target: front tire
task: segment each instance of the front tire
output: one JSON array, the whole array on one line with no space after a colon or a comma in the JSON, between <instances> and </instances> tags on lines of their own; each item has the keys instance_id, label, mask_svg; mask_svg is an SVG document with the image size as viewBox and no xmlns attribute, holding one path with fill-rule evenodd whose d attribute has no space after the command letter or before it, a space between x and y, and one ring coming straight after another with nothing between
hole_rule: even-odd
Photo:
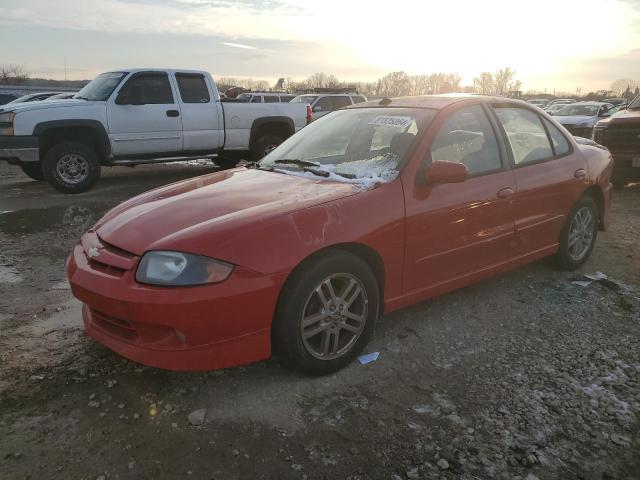
<instances>
[{"instance_id":1,"label":"front tire","mask_svg":"<svg viewBox=\"0 0 640 480\"><path fill-rule=\"evenodd\" d=\"M99 181L101 168L100 162L95 152L88 146L77 142L67 141L56 144L48 151L43 161L43 171L45 179L57 190L63 193L82 193L93 187Z\"/></svg>"},{"instance_id":2,"label":"front tire","mask_svg":"<svg viewBox=\"0 0 640 480\"><path fill-rule=\"evenodd\" d=\"M370 267L362 259L345 252L337 251L314 258L293 273L286 283L277 307L272 330L272 341L274 353L289 367L308 375L322 375L334 372L346 366L360 353L370 340L379 314L380 300L378 282Z\"/></svg>"},{"instance_id":3,"label":"front tire","mask_svg":"<svg viewBox=\"0 0 640 480\"><path fill-rule=\"evenodd\" d=\"M26 175L32 179L39 181L44 181L45 179L42 169L42 164L39 160L38 162L34 162L24 163L20 164L21 169Z\"/></svg>"},{"instance_id":4,"label":"front tire","mask_svg":"<svg viewBox=\"0 0 640 480\"><path fill-rule=\"evenodd\" d=\"M277 135L267 134L258 138L252 148L251 151L252 160L257 161L259 160L276 148L285 140Z\"/></svg>"},{"instance_id":5,"label":"front tire","mask_svg":"<svg viewBox=\"0 0 640 480\"><path fill-rule=\"evenodd\" d=\"M598 208L592 197L588 196L582 196L571 211L561 232L560 239L560 246L555 258L556 262L560 268L567 270L575 270L582 266L588 259L595 245L597 235L599 220Z\"/></svg>"}]
</instances>

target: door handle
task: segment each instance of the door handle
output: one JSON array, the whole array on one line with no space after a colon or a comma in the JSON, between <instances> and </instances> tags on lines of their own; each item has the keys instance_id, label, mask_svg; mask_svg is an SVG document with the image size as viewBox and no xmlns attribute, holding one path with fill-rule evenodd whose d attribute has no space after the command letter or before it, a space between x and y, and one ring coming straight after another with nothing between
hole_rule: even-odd
<instances>
[{"instance_id":1,"label":"door handle","mask_svg":"<svg viewBox=\"0 0 640 480\"><path fill-rule=\"evenodd\" d=\"M574 177L577 179L581 179L586 177L587 175L586 170L584 169L579 169L574 172Z\"/></svg>"},{"instance_id":2,"label":"door handle","mask_svg":"<svg viewBox=\"0 0 640 480\"><path fill-rule=\"evenodd\" d=\"M497 192L497 197L503 199L511 197L514 193L514 190L511 188L503 188Z\"/></svg>"},{"instance_id":3,"label":"door handle","mask_svg":"<svg viewBox=\"0 0 640 480\"><path fill-rule=\"evenodd\" d=\"M179 115L179 111L177 110L167 110L166 113L167 116L170 117L178 117Z\"/></svg>"}]
</instances>

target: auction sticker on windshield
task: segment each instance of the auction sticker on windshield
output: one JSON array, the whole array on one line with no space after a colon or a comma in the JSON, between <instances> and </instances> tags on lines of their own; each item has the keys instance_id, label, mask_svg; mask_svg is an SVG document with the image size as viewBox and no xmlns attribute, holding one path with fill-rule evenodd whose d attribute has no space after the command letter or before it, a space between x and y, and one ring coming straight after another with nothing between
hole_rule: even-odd
<instances>
[{"instance_id":1,"label":"auction sticker on windshield","mask_svg":"<svg viewBox=\"0 0 640 480\"><path fill-rule=\"evenodd\" d=\"M405 116L376 116L373 120L369 122L369 125L376 125L378 126L389 127L406 128L410 126L412 122L412 118Z\"/></svg>"}]
</instances>

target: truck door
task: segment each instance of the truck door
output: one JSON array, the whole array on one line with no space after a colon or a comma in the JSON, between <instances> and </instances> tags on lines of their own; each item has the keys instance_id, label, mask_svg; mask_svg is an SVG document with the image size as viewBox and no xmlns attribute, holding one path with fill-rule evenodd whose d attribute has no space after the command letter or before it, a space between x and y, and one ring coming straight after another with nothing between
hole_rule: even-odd
<instances>
[{"instance_id":1,"label":"truck door","mask_svg":"<svg viewBox=\"0 0 640 480\"><path fill-rule=\"evenodd\" d=\"M175 79L179 95L179 102L182 115L183 137L183 148L186 152L193 151L209 151L214 150L222 146L224 138L223 124L218 106L206 80L204 74L188 72L175 72Z\"/></svg>"},{"instance_id":2,"label":"truck door","mask_svg":"<svg viewBox=\"0 0 640 480\"><path fill-rule=\"evenodd\" d=\"M179 105L176 101L167 72L140 72L133 74L107 104L107 115L112 151L115 156L145 154L169 154L181 151L183 143L182 132L182 122Z\"/></svg>"}]
</instances>

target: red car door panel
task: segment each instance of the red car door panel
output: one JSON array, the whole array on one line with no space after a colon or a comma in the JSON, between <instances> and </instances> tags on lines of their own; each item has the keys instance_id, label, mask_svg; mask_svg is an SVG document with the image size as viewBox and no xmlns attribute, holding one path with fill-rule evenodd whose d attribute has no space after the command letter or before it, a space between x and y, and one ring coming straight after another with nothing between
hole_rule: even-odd
<instances>
[{"instance_id":1,"label":"red car door panel","mask_svg":"<svg viewBox=\"0 0 640 480\"><path fill-rule=\"evenodd\" d=\"M421 197L407 200L407 259L404 286L406 292L435 286L504 262L508 259L514 232L512 201L510 194L500 199L497 193L507 189L516 190L512 171L504 171L470 179L463 183L429 186Z\"/></svg>"}]
</instances>

